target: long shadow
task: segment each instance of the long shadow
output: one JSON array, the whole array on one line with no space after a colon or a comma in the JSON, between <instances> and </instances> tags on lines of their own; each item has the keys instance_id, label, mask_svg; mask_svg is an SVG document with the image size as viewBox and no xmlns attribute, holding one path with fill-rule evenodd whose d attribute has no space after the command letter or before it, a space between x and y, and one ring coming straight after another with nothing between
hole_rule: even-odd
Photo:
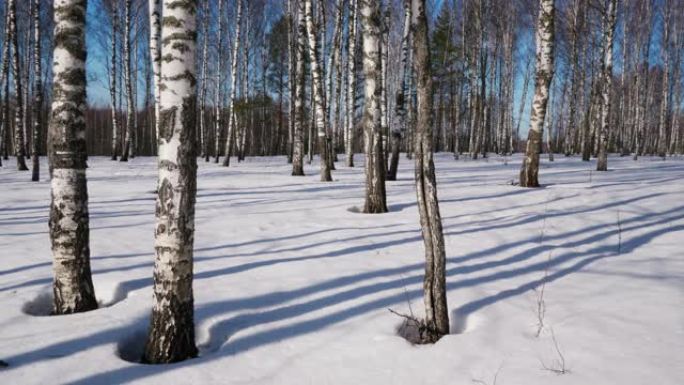
<instances>
[{"instance_id":1,"label":"long shadow","mask_svg":"<svg viewBox=\"0 0 684 385\"><path fill-rule=\"evenodd\" d=\"M195 279L212 278L218 276L238 273L258 268L292 262L299 262L316 259L332 258L364 251L369 251L418 241L422 238L416 230L416 236L399 240L393 240L368 244L352 246L333 251L304 256L254 261L239 265L208 271L200 272L195 274ZM522 225L535 222L544 217L548 219L567 216L615 207L621 207L627 204L664 195L664 193L656 193L612 202L600 207L590 207L569 211L535 214L513 222L505 222L486 227L488 231ZM51 282L51 278L41 278L1 288L0 292L28 286L46 284ZM456 231L446 231L457 225L446 226L444 235L460 235L478 232L483 229L477 227ZM142 288L147 279L136 279L128 282L128 286L134 289ZM312 245L300 246L292 248L272 251L272 253L290 251L304 250L322 243ZM238 255L242 257L259 255L264 253L262 250ZM394 235L415 231L405 230L383 234L385 235ZM149 264L144 262L136 267L143 267ZM327 230L318 230L322 232Z\"/></svg>"},{"instance_id":2,"label":"long shadow","mask_svg":"<svg viewBox=\"0 0 684 385\"><path fill-rule=\"evenodd\" d=\"M203 362L213 361L227 355L233 355L263 346L313 332L361 315L401 303L408 299L418 299L422 294L422 290L412 290L387 296L369 301L311 319L235 338L229 338L237 332L251 327L280 321L349 301L365 295L389 290L397 285L420 282L421 274L403 279L368 285L303 303L290 305L257 313L241 314L219 322L211 327L210 336L218 336L219 342L209 343L206 347L210 352L220 347L221 353L208 354L199 359ZM466 304L453 311L463 317L501 300L522 294L537 287L544 282L552 282L584 268L602 259L619 256L614 245L602 245L580 253L566 252L548 261L515 269L506 276L514 276L545 271L551 267L575 261L572 265L560 269L548 275ZM131 381L184 366L168 366L154 370L136 365L90 376L71 384L86 384ZM630 239L624 245L623 252L630 252L657 237L674 230L670 227L651 231ZM498 272L487 276L458 281L449 285L449 291L502 279ZM227 307L222 301L213 305L219 312ZM674 231L684 230L684 225L676 225ZM228 342L221 347L220 341L227 338ZM199 309L197 314L202 314L203 310ZM622 230L628 232L633 229ZM455 273L450 271L449 276Z\"/></svg>"},{"instance_id":3,"label":"long shadow","mask_svg":"<svg viewBox=\"0 0 684 385\"><path fill-rule=\"evenodd\" d=\"M208 350L215 350L228 335L251 326L284 320L368 295L399 288L411 284L417 284L423 279L420 270L422 263L390 269L386 269L338 278L308 287L287 292L273 293L263 296L207 304L196 309L198 318L208 318L228 310L261 308L278 304L310 294L321 292L377 277L403 275L395 280L361 286L303 303L291 305L252 314L241 314L211 326ZM231 340L225 347L225 354L233 354L277 341L308 333L367 312L403 302L408 298L420 298L421 290L414 290L407 293L399 293L357 305L328 315ZM458 281L449 285L450 290L513 277L534 272L544 271L551 266L559 265L574 259L581 259L575 265L550 275L548 279L557 279L616 252L614 244L594 248L581 253L567 252L548 261L485 276ZM25 361L29 363L46 356L66 355L76 351L85 344L91 346L114 341L125 328L115 328L70 341L61 342L38 350L11 357L8 361ZM109 379L117 381L138 378L154 374L155 370L134 366L100 374L81 380L75 383L95 383ZM539 279L482 301L465 305L457 309L462 315L502 299L527 291L540 283ZM684 215L661 217L655 221L647 221L651 214L632 218L624 223L636 222L635 226L627 226L622 230L623 235L637 229L666 224ZM628 252L664 233L681 230L684 226L679 225L672 228L658 229L625 241L623 251ZM458 267L447 271L450 276L488 269L494 266L483 264L477 267ZM592 235L588 238L576 242L580 244L614 235L618 229ZM537 255L547 249L539 248L528 250L526 254ZM221 354L203 356L202 361L215 359ZM402 276L414 270L418 273L407 277ZM135 329L143 326L133 323ZM557 237L567 237L566 233Z\"/></svg>"}]
</instances>

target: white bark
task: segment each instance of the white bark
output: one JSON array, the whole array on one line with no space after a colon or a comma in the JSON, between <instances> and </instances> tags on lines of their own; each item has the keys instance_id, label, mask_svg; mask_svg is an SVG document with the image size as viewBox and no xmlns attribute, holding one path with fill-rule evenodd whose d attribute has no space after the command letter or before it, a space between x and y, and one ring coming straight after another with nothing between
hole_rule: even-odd
<instances>
[{"instance_id":1,"label":"white bark","mask_svg":"<svg viewBox=\"0 0 684 385\"><path fill-rule=\"evenodd\" d=\"M346 105L347 119L345 140L346 162L346 167L354 167L353 159L354 153L353 144L354 146L355 114L356 82L356 41L358 14L357 10L358 6L358 0L350 0L349 33L348 51L347 58L348 71L347 94L347 107Z\"/></svg>"},{"instance_id":2,"label":"white bark","mask_svg":"<svg viewBox=\"0 0 684 385\"><path fill-rule=\"evenodd\" d=\"M160 98L161 54L159 43L160 45L161 25L161 0L149 0L150 28L150 55L152 63L153 74L155 113L155 126L154 124L156 141L158 142L159 138L159 120Z\"/></svg>"},{"instance_id":3,"label":"white bark","mask_svg":"<svg viewBox=\"0 0 684 385\"><path fill-rule=\"evenodd\" d=\"M361 22L363 37L363 66L365 77L365 105L363 118L365 151L366 157L365 163L366 187L364 213L382 213L387 212L385 184L385 162L383 150L382 131L382 70L382 60L380 18L380 11L377 2L373 0L359 0Z\"/></svg>"},{"instance_id":4,"label":"white bark","mask_svg":"<svg viewBox=\"0 0 684 385\"><path fill-rule=\"evenodd\" d=\"M313 19L313 7L312 0L303 0L304 6L304 14L308 39L309 62L312 74L315 126L318 139L319 153L321 158L320 165L320 177L321 181L332 181L330 170L330 164L328 160L327 137L326 103L323 82L323 71L320 59L320 50L317 29ZM300 12L302 11L300 5Z\"/></svg>"},{"instance_id":5,"label":"white bark","mask_svg":"<svg viewBox=\"0 0 684 385\"><path fill-rule=\"evenodd\" d=\"M86 96L85 35L86 0L56 0L54 6L55 28L54 32L53 91L50 126L52 146L50 162L52 166L50 218L49 222L54 274L53 291L54 295L53 314L64 314L86 311L97 308L90 268L88 197L86 179L85 123Z\"/></svg>"},{"instance_id":6,"label":"white bark","mask_svg":"<svg viewBox=\"0 0 684 385\"><path fill-rule=\"evenodd\" d=\"M611 104L610 95L613 73L612 75L613 38L616 24L617 4L617 0L608 0L606 12L604 17L603 58L602 68L603 72L601 120L600 125L598 158L597 163L597 171L607 171L607 146L609 123L609 115Z\"/></svg>"},{"instance_id":7,"label":"white bark","mask_svg":"<svg viewBox=\"0 0 684 385\"><path fill-rule=\"evenodd\" d=\"M225 155L223 163L226 167L230 165L230 158L232 154L233 141L235 126L235 121L236 117L234 113L234 105L236 97L237 87L237 73L238 59L240 47L241 36L240 31L242 15L242 4L243 0L237 0L237 11L235 32L231 66L231 85L229 103L229 108L228 129L226 142Z\"/></svg>"},{"instance_id":8,"label":"white bark","mask_svg":"<svg viewBox=\"0 0 684 385\"><path fill-rule=\"evenodd\" d=\"M192 281L193 277L194 210L196 191L196 172L197 166L195 138L196 122L195 66L196 26L196 1L163 0L162 52L160 110L160 132L158 162L158 194L156 206L154 286L154 304L152 312L150 331L145 349L143 361L151 363L170 363L197 356L194 336Z\"/></svg>"},{"instance_id":9,"label":"white bark","mask_svg":"<svg viewBox=\"0 0 684 385\"><path fill-rule=\"evenodd\" d=\"M554 64L553 56L554 52L554 0L539 0L539 13L536 30L536 61L535 92L533 100L528 137L527 147L520 174L520 186L525 187L538 187L539 155L541 151L543 128L549 94L549 87L553 76Z\"/></svg>"}]
</instances>

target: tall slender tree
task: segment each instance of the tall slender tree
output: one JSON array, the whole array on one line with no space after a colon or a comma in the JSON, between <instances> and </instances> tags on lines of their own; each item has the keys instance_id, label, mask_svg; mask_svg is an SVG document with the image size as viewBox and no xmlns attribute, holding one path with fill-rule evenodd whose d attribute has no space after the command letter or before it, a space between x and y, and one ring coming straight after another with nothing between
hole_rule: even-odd
<instances>
[{"instance_id":1,"label":"tall slender tree","mask_svg":"<svg viewBox=\"0 0 684 385\"><path fill-rule=\"evenodd\" d=\"M354 163L353 158L354 154L355 118L356 94L356 39L358 19L358 0L350 0L349 30L347 60L347 74L348 80L347 84L346 119L345 140L346 162L346 167L353 167Z\"/></svg>"},{"instance_id":2,"label":"tall slender tree","mask_svg":"<svg viewBox=\"0 0 684 385\"><path fill-rule=\"evenodd\" d=\"M219 0L218 7L217 44L218 48L216 54L217 60L216 67L214 91L214 159L215 163L219 162L221 124L222 120L222 107L221 91L223 64L223 31L224 23L223 6L224 0ZM209 151L205 155L205 161L209 161Z\"/></svg>"},{"instance_id":3,"label":"tall slender tree","mask_svg":"<svg viewBox=\"0 0 684 385\"><path fill-rule=\"evenodd\" d=\"M160 93L161 59L160 50L161 20L161 0L148 0L149 4L150 28L149 36L150 36L149 46L150 52L150 58L152 62L154 93L154 130L155 143L159 140L159 123ZM154 148L156 151L156 144Z\"/></svg>"},{"instance_id":4,"label":"tall slender tree","mask_svg":"<svg viewBox=\"0 0 684 385\"><path fill-rule=\"evenodd\" d=\"M17 170L22 171L28 170L25 160L26 153L25 138L23 127L24 112L23 111L24 107L22 97L23 94L22 89L23 85L21 80L20 69L21 69L20 60L19 41L18 37L16 0L8 0L9 12L9 25L10 41L13 53L12 58L12 69L14 82L14 86L16 98L15 109L14 144L15 155L17 159Z\"/></svg>"},{"instance_id":5,"label":"tall slender tree","mask_svg":"<svg viewBox=\"0 0 684 385\"><path fill-rule=\"evenodd\" d=\"M300 8L300 12L304 12L305 21L308 40L309 63L312 76L312 84L313 88L312 95L314 106L314 119L318 141L319 153L321 158L320 163L320 181L332 181L331 170L331 165L328 157L330 156L327 144L327 134L326 101L323 84L323 70L320 55L320 43L317 26L314 21L313 12L313 4L312 0L303 0L304 9Z\"/></svg>"},{"instance_id":6,"label":"tall slender tree","mask_svg":"<svg viewBox=\"0 0 684 385\"><path fill-rule=\"evenodd\" d=\"M520 186L525 187L539 187L538 177L539 165L539 156L541 151L543 135L543 130L549 93L549 88L554 72L554 4L554 0L539 0L539 10L536 29L536 59L535 92L532 106L526 151L520 173Z\"/></svg>"},{"instance_id":7,"label":"tall slender tree","mask_svg":"<svg viewBox=\"0 0 684 385\"><path fill-rule=\"evenodd\" d=\"M88 197L86 174L85 110L86 106L86 63L85 29L87 0L54 0L54 18L55 22L52 102L50 126L51 140L50 163L52 167L50 216L49 223L54 272L53 291L54 296L53 314L64 314L87 311L98 308L90 268Z\"/></svg>"},{"instance_id":8,"label":"tall slender tree","mask_svg":"<svg viewBox=\"0 0 684 385\"><path fill-rule=\"evenodd\" d=\"M232 154L233 142L235 135L236 120L237 118L234 110L235 108L235 100L237 96L237 78L238 60L240 49L241 35L240 31L242 18L242 0L237 0L237 11L235 32L231 66L231 85L229 103L229 107L228 128L223 166L228 167L230 164L230 158Z\"/></svg>"},{"instance_id":9,"label":"tall slender tree","mask_svg":"<svg viewBox=\"0 0 684 385\"><path fill-rule=\"evenodd\" d=\"M411 0L404 0L404 22L401 45L401 60L399 80L400 84L396 91L395 112L397 117L396 122L391 131L391 154L387 176L387 180L396 180L402 136L405 134L407 107L406 109L408 94L409 93L408 86L409 80L407 76L410 72L411 63L408 62L409 58L410 49L411 11Z\"/></svg>"},{"instance_id":10,"label":"tall slender tree","mask_svg":"<svg viewBox=\"0 0 684 385\"><path fill-rule=\"evenodd\" d=\"M611 105L610 95L613 75L612 65L613 47L613 38L616 25L617 5L617 0L607 0L604 12L603 50L602 75L603 79L602 90L602 100L601 117L599 139L599 147L597 165L597 171L607 171L608 136L609 122L609 116Z\"/></svg>"},{"instance_id":11,"label":"tall slender tree","mask_svg":"<svg viewBox=\"0 0 684 385\"><path fill-rule=\"evenodd\" d=\"M418 206L426 259L423 290L426 315L425 321L428 331L423 342L434 342L444 335L449 334L449 320L446 293L446 276L445 267L446 263L444 238L437 194L437 185L433 157L432 129L433 87L425 0L412 0L412 30L414 31L413 46L414 57L413 62L416 80L417 99L415 141L414 147L415 155L415 176Z\"/></svg>"},{"instance_id":12,"label":"tall slender tree","mask_svg":"<svg viewBox=\"0 0 684 385\"><path fill-rule=\"evenodd\" d=\"M197 0L163 0L161 88L158 193L156 204L154 287L154 306L143 361L150 363L167 363L179 361L197 356L194 329L193 286L193 255L197 160L196 155L196 105L195 82L196 14Z\"/></svg>"},{"instance_id":13,"label":"tall slender tree","mask_svg":"<svg viewBox=\"0 0 684 385\"><path fill-rule=\"evenodd\" d=\"M136 129L135 124L135 114L136 108L133 85L133 77L131 53L131 32L132 18L131 14L132 0L124 0L124 18L123 51L123 70L127 110L126 113L126 128L124 138L124 145L120 161L127 162L129 158L135 154L133 141Z\"/></svg>"},{"instance_id":14,"label":"tall slender tree","mask_svg":"<svg viewBox=\"0 0 684 385\"><path fill-rule=\"evenodd\" d=\"M304 20L304 14L300 5L297 10L292 9L296 14L295 30L297 39L293 39L296 45L296 54L294 74L296 79L293 84L294 88L294 117L293 139L292 176L304 176L303 164L304 158L304 140L303 135L305 124L305 116L304 112L305 104L305 67L306 31Z\"/></svg>"},{"instance_id":15,"label":"tall slender tree","mask_svg":"<svg viewBox=\"0 0 684 385\"><path fill-rule=\"evenodd\" d=\"M34 65L33 69L34 83L34 88L33 115L34 119L31 145L32 167L32 181L39 181L40 177L39 147L40 143L40 134L42 126L42 112L43 94L41 58L41 31L40 22L41 0L34 0L33 8L34 34L34 50L33 55Z\"/></svg>"},{"instance_id":16,"label":"tall slender tree","mask_svg":"<svg viewBox=\"0 0 684 385\"><path fill-rule=\"evenodd\" d=\"M111 58L109 86L111 111L112 129L111 154L111 160L117 160L118 158L120 145L119 144L119 134L120 136L119 123L117 117L117 82L118 74L117 69L118 65L117 52L117 44L119 23L118 16L118 9L117 2L112 2L111 5L112 18L111 39Z\"/></svg>"},{"instance_id":17,"label":"tall slender tree","mask_svg":"<svg viewBox=\"0 0 684 385\"><path fill-rule=\"evenodd\" d=\"M380 10L378 2L374 0L359 0L363 42L363 65L365 77L365 103L363 119L364 132L366 188L365 200L363 213L387 213L385 183L385 160L383 150L381 119L382 110L381 106L382 84Z\"/></svg>"}]
</instances>

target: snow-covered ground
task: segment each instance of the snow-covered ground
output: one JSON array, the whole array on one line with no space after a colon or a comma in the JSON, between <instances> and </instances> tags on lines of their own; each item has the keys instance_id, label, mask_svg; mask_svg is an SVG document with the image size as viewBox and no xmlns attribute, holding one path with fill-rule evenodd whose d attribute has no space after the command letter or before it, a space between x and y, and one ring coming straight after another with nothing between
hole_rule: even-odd
<instances>
[{"instance_id":1,"label":"snow-covered ground","mask_svg":"<svg viewBox=\"0 0 684 385\"><path fill-rule=\"evenodd\" d=\"M592 173L596 163L558 156L553 164L544 159L540 179L545 188L525 189L510 185L520 167L520 157L455 162L448 153L436 156L447 251L447 274L452 333L431 346L412 346L395 333L402 320L387 309L422 315L421 295L423 255L413 180L413 164L402 157L398 182L387 183L389 214L367 215L354 212L363 202L363 168L348 169L340 162L332 183L318 183L317 164L306 166L307 177L292 177L283 157L253 158L231 168L200 162L195 239L195 317L200 357L178 364L149 367L120 358L134 356L144 340L152 301L153 230L156 168L153 158L138 158L127 164L91 157L89 173L92 266L97 295L104 307L88 313L55 317L40 316L50 304L51 266L48 232L49 182L31 183L29 173L17 173L11 160L0 171L0 358L10 366L0 369L0 384L108 384L131 383L168 384L495 384L574 384L682 384L684 369L684 159L609 158L610 173ZM543 332L537 338L538 302L543 281L545 311ZM561 369L561 353L568 373L560 375L548 369Z\"/></svg>"}]
</instances>

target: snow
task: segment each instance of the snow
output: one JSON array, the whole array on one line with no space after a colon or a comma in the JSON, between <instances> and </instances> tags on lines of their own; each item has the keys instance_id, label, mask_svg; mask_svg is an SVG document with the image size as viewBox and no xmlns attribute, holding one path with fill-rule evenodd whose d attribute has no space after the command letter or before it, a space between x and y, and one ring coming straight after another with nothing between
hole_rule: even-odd
<instances>
[{"instance_id":1,"label":"snow","mask_svg":"<svg viewBox=\"0 0 684 385\"><path fill-rule=\"evenodd\" d=\"M42 316L50 306L51 262L48 234L49 181L31 183L28 173L16 173L13 159L0 169L0 309L0 359L10 365L0 369L0 384L171 384L469 384L473 383L500 384L680 384L684 371L684 255L681 250L684 220L684 161L680 158L609 158L609 173L592 172L596 163L558 156L552 164L544 157L540 177L543 189L525 189L510 185L520 168L520 157L453 161L451 154L437 154L436 161L448 259L447 268L452 333L431 346L413 346L395 334L402 320L387 310L422 315L422 247L413 181L413 164L402 156L398 181L388 183L389 214L369 215L353 212L363 204L363 167L346 168L341 158L332 183L318 182L318 163L306 166L307 177L292 177L283 157L252 158L228 168L200 161L195 240L195 318L200 358L172 365L152 366L125 361L136 358L144 340L152 304L153 233L156 166L154 158L137 158L128 163L112 162L103 157L91 157L88 168L93 279L102 308L88 313L54 317ZM537 338L537 297L543 282L546 309L542 334ZM560 369L554 336L569 372L560 376L542 367Z\"/></svg>"}]
</instances>

